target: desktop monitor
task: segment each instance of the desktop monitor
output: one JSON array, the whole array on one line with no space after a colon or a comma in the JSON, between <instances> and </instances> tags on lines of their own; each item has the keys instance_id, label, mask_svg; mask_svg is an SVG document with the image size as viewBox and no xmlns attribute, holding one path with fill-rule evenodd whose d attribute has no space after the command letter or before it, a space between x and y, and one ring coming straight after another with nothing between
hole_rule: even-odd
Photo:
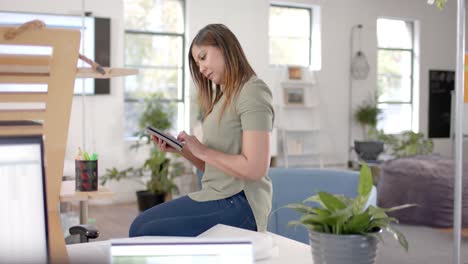
<instances>
[{"instance_id":1,"label":"desktop monitor","mask_svg":"<svg viewBox=\"0 0 468 264\"><path fill-rule=\"evenodd\" d=\"M47 209L46 205L44 164L43 157L43 145L42 136L26 136L22 137L16 136L14 137L0 137L0 212L2 212L0 219L0 226L2 227L0 243L0 263L48 263Z\"/></svg>"}]
</instances>

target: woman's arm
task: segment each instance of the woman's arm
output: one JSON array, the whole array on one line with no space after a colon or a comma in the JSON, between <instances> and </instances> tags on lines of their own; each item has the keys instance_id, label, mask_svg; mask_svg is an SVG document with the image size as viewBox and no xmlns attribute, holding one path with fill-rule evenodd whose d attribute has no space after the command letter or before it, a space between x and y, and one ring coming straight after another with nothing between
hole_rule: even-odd
<instances>
[{"instance_id":1,"label":"woman's arm","mask_svg":"<svg viewBox=\"0 0 468 264\"><path fill-rule=\"evenodd\" d=\"M181 151L176 150L176 149L169 145L164 141L153 135L152 134L152 139L153 141L158 147L160 151L167 152L176 153L183 156L185 158L201 171L204 172L205 168L205 163L204 161L199 159L191 153L188 149L188 148L183 147Z\"/></svg>"},{"instance_id":2,"label":"woman's arm","mask_svg":"<svg viewBox=\"0 0 468 264\"><path fill-rule=\"evenodd\" d=\"M180 153L181 155L189 161L198 169L203 172L205 171L205 161L202 160L193 155L187 148L182 148L182 150Z\"/></svg>"},{"instance_id":3,"label":"woman's arm","mask_svg":"<svg viewBox=\"0 0 468 264\"><path fill-rule=\"evenodd\" d=\"M241 154L235 155L228 154L211 149L200 143L194 136L190 136L185 133L181 133L179 136L181 140L185 141L185 145L195 157L215 167L228 174L241 179L250 180L258 180L265 176L267 173L270 161L270 151L269 147L270 136L270 132L266 131L243 131L242 140L242 147Z\"/></svg>"}]
</instances>

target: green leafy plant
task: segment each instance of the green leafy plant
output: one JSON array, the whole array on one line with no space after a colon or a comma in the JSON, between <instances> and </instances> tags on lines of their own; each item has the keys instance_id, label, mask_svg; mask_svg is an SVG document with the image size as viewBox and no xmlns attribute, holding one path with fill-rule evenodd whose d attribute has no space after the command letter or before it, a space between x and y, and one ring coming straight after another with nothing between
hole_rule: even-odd
<instances>
[{"instance_id":1,"label":"green leafy plant","mask_svg":"<svg viewBox=\"0 0 468 264\"><path fill-rule=\"evenodd\" d=\"M146 187L147 190L155 194L162 194L173 193L177 194L179 190L173 179L178 176L182 175L184 168L183 164L180 162L171 162L162 151L160 152L152 148L150 156L145 162L143 166L138 168L130 167L120 171L115 167L106 170L106 174L102 178L101 184L104 185L109 180L113 180L118 181L124 179L129 179L137 182ZM145 172L149 172L149 180Z\"/></svg>"},{"instance_id":2,"label":"green leafy plant","mask_svg":"<svg viewBox=\"0 0 468 264\"><path fill-rule=\"evenodd\" d=\"M364 134L364 138L372 136L375 132L379 116L381 113L381 109L378 108L374 100L370 100L368 99L356 108L354 115L355 120L361 125Z\"/></svg>"},{"instance_id":3,"label":"green leafy plant","mask_svg":"<svg viewBox=\"0 0 468 264\"><path fill-rule=\"evenodd\" d=\"M311 230L318 232L339 235L349 235L353 234L375 236L382 240L381 234L377 231L384 230L389 231L405 250L408 251L408 243L404 235L390 224L398 222L396 218L390 217L386 213L414 206L414 204L407 204L385 209L370 205L366 207L367 202L371 192L373 183L371 172L367 164L363 161L360 172L357 197L353 199L340 195L333 195L326 192L318 192L318 194L308 198L301 203L290 204L285 207L298 211L302 214L301 218L297 221L290 221L288 225L302 225ZM309 206L310 202L318 203L320 207Z\"/></svg>"},{"instance_id":4,"label":"green leafy plant","mask_svg":"<svg viewBox=\"0 0 468 264\"><path fill-rule=\"evenodd\" d=\"M428 154L432 153L433 149L433 140L425 138L423 133L416 133L412 131L405 131L400 135L393 135L385 134L381 129L377 134L377 138L383 141L385 145L389 147L391 151L391 155L397 158L413 155L421 155Z\"/></svg>"},{"instance_id":5,"label":"green leafy plant","mask_svg":"<svg viewBox=\"0 0 468 264\"><path fill-rule=\"evenodd\" d=\"M144 99L144 109L139 121L139 131L134 134L139 139L130 148L136 150L141 146L140 141L142 141L146 144L151 144L150 154L141 167L131 167L121 170L114 167L106 170L105 176L100 177L102 186L108 181L111 180L119 181L123 179L129 179L140 183L149 191L155 194L159 194L178 193L178 188L172 179L183 174L184 168L183 163L172 161L165 152L159 152L152 142L151 138L146 132L146 128L149 124L162 130L167 130L171 128L174 115L174 105L162 99L163 95L160 93L154 93Z\"/></svg>"}]
</instances>

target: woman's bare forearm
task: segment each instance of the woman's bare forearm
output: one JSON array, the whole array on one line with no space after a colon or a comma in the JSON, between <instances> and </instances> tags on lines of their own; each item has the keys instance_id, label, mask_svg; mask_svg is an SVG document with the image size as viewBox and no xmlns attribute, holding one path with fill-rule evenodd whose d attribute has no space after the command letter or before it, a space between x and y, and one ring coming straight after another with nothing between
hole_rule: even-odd
<instances>
[{"instance_id":1,"label":"woman's bare forearm","mask_svg":"<svg viewBox=\"0 0 468 264\"><path fill-rule=\"evenodd\" d=\"M193 155L190 151L184 151L184 149L182 149L181 155L194 165L197 169L203 172L205 171L205 162L202 160Z\"/></svg>"},{"instance_id":2,"label":"woman's bare forearm","mask_svg":"<svg viewBox=\"0 0 468 264\"><path fill-rule=\"evenodd\" d=\"M247 180L258 180L265 176L267 172L269 165L269 161L250 160L243 154L234 155L228 154L222 152L207 148L204 153L202 157L206 163L211 165L228 174L240 179Z\"/></svg>"}]
</instances>

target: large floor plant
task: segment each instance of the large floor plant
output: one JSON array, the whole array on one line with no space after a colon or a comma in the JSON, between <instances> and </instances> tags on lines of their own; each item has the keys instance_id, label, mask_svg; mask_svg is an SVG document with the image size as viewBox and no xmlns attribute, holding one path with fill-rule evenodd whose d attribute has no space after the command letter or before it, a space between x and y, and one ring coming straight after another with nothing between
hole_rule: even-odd
<instances>
[{"instance_id":1,"label":"large floor plant","mask_svg":"<svg viewBox=\"0 0 468 264\"><path fill-rule=\"evenodd\" d=\"M363 161L360 172L357 197L349 198L342 195L335 195L325 192L321 192L308 198L301 203L291 204L285 206L301 213L301 218L296 221L291 221L288 225L304 225L309 231L309 236L314 259L314 263L374 263L375 259L378 241L382 240L381 231L385 230L393 234L403 248L408 252L408 243L404 235L392 226L392 223L397 223L397 219L388 216L387 212L398 210L414 206L414 204L406 204L391 208L382 208L372 205L366 206L372 189L373 182L371 172L367 164Z\"/></svg>"},{"instance_id":2,"label":"large floor plant","mask_svg":"<svg viewBox=\"0 0 468 264\"><path fill-rule=\"evenodd\" d=\"M102 186L109 180L113 180L118 181L124 179L128 179L136 181L142 184L144 190L137 191L137 197L139 205L139 210L143 211L170 198L171 194L178 192L178 188L173 181L174 177L182 175L184 168L183 164L170 159L170 157L164 152L160 152L152 142L150 137L146 131L146 127L149 125L164 131L172 128L172 122L174 115L174 105L163 100L163 95L159 93L155 93L145 98L143 111L139 119L139 131L134 134L138 139L131 148L136 150L140 148L142 143L150 146L150 152L147 158L141 166L137 167L131 167L121 170L114 167L106 170L106 174L101 179Z\"/></svg>"}]
</instances>

